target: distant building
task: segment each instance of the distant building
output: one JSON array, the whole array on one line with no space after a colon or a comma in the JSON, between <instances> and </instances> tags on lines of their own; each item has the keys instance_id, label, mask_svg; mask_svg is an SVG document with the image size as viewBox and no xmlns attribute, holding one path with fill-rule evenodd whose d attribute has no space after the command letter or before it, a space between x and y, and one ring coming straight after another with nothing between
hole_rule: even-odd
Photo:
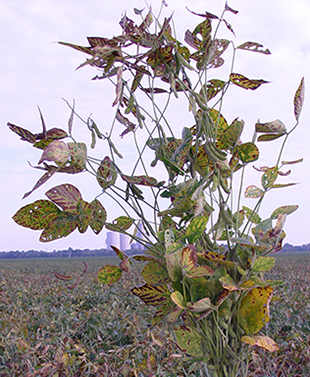
<instances>
[{"instance_id":1,"label":"distant building","mask_svg":"<svg viewBox=\"0 0 310 377\"><path fill-rule=\"evenodd\" d=\"M120 247L121 251L129 250L131 245L130 246L130 242L131 238L127 235L123 234L120 234Z\"/></svg>"},{"instance_id":2,"label":"distant building","mask_svg":"<svg viewBox=\"0 0 310 377\"><path fill-rule=\"evenodd\" d=\"M116 232L107 232L107 236L106 240L107 248L108 250L112 250L111 245L117 247L119 250L120 248L120 234Z\"/></svg>"}]
</instances>

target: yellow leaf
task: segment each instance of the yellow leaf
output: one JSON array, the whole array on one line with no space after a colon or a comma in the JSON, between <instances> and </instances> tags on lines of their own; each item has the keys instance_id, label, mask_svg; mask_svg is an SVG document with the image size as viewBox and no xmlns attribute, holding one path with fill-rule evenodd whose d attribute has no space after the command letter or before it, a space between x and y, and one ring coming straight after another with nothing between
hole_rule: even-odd
<instances>
[{"instance_id":1,"label":"yellow leaf","mask_svg":"<svg viewBox=\"0 0 310 377\"><path fill-rule=\"evenodd\" d=\"M244 342L253 346L257 346L267 351L272 352L278 351L279 349L278 345L270 338L266 336L256 336L252 337L246 336L244 336L240 339Z\"/></svg>"}]
</instances>

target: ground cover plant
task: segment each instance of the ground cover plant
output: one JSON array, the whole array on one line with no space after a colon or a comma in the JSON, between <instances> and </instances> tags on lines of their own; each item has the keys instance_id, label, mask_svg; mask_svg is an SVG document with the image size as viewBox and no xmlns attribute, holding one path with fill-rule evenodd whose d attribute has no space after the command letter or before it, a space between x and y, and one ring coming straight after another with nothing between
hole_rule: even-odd
<instances>
[{"instance_id":1,"label":"ground cover plant","mask_svg":"<svg viewBox=\"0 0 310 377\"><path fill-rule=\"evenodd\" d=\"M172 16L161 19L149 10L134 9L139 25L125 14L120 22L121 34L113 37L88 37L88 47L66 42L59 42L89 56L78 68L88 65L101 72L93 78L115 85L114 116L110 131L104 134L92 118L82 119L71 104L68 130L47 128L41 111L42 132L35 134L9 122L10 129L42 152L37 168L45 171L42 177L24 197L28 196L58 173L77 174L87 171L101 191L93 201L87 202L78 188L67 182L46 191L47 199L38 200L21 208L13 217L19 225L41 231L40 241L49 242L67 236L77 229L82 234L90 227L97 236L103 228L128 235L146 248L145 255L129 257L121 250L112 246L119 259L119 264L108 264L99 269L97 282L111 286L127 274L129 279L133 263L138 261L145 264L141 272L144 283L132 287L131 292L149 306L156 308L149 325L154 327L164 322L170 328L175 344L190 357L192 367L201 364L205 375L216 377L248 376L250 348L254 346L269 352L277 352L279 347L273 339L261 331L270 319L269 307L275 287L282 282L266 278L264 274L272 269L276 260L272 255L281 249L285 233L283 229L287 217L297 209L298 205L283 203L282 207L270 209L269 217L261 219L260 212L265 196L278 189L293 186L294 182L283 183L277 179L291 174L286 168L303 160L283 161L283 152L288 138L298 125L304 97L304 79L300 81L293 99L295 123L288 128L279 119L255 123L252 140L242 141L244 122L239 116L229 124L223 114L225 100L231 86L237 86L242 90L255 90L269 82L263 79L250 79L235 70L235 61L241 53L271 54L267 47L249 40L236 47L233 40L219 38L221 27L225 27L234 36L234 29L226 20L226 14L238 14L226 2L221 16L206 12L202 14L189 11L190 15L199 19L198 26L185 32L184 43L174 37ZM92 140L91 148L95 148L97 141L106 143L106 155L98 159L88 154L85 142L76 141L73 132L73 120L76 115L90 132ZM173 100L186 102L185 111L192 115L191 123L183 129L169 121L169 106ZM258 144L278 140L282 140L271 166L260 166ZM137 155L132 164L122 164L123 150L118 138L130 138ZM100 195L115 201L125 213L110 221ZM254 163L261 180L261 187L254 185L243 187L247 166ZM228 76L218 78L213 71L224 65L227 51L231 51ZM55 271L56 278L71 281L74 277ZM72 283L72 288L77 286L86 273L87 267ZM253 208L243 205L243 196L253 199ZM149 355L147 365L151 369L153 356ZM116 136L119 124L122 128L121 134ZM149 160L149 151L153 152L153 160Z\"/></svg>"},{"instance_id":2,"label":"ground cover plant","mask_svg":"<svg viewBox=\"0 0 310 377\"><path fill-rule=\"evenodd\" d=\"M115 263L117 259L101 258L90 258L86 260L89 266L88 271L83 280L73 289L68 289L71 283L59 280L54 274L55 269L61 273L72 274L84 269L82 260L78 258L52 260L35 259L25 260L0 260L1 283L0 295L0 377L29 376L103 376L107 377L124 376L204 376L204 372L199 363L191 363L188 357L175 346L165 323L152 329L147 325L154 312L152 308L140 304L138 298L132 297L130 290L133 285L142 283L140 274L132 271L130 281L123 277L119 284L104 288L96 282L97 268L98 262L102 265ZM270 376L288 377L307 376L310 359L310 306L310 292L309 285L310 253L277 255L275 266L269 277L275 279L283 280L284 284L275 288L275 295L277 299L271 307L270 321L267 334L277 341L280 350L271 354L260 352L257 347L253 347L250 353L249 376Z\"/></svg>"}]
</instances>

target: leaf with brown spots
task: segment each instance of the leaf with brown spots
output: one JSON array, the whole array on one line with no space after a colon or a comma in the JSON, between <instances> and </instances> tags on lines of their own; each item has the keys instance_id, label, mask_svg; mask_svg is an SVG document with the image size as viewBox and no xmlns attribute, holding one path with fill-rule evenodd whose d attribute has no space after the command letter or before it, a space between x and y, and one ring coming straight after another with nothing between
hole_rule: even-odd
<instances>
[{"instance_id":1,"label":"leaf with brown spots","mask_svg":"<svg viewBox=\"0 0 310 377\"><path fill-rule=\"evenodd\" d=\"M150 305L156 306L161 305L165 303L170 300L170 296L171 294L167 287L168 286L162 285L164 286L157 286L155 287L151 285L147 284L144 285L140 287L135 287L131 289L131 292L142 300L145 304Z\"/></svg>"},{"instance_id":2,"label":"leaf with brown spots","mask_svg":"<svg viewBox=\"0 0 310 377\"><path fill-rule=\"evenodd\" d=\"M247 90L248 89L254 90L261 86L262 84L269 83L269 82L262 79L249 79L246 77L240 74L236 73L231 73L230 76L230 81L234 84Z\"/></svg>"},{"instance_id":3,"label":"leaf with brown spots","mask_svg":"<svg viewBox=\"0 0 310 377\"><path fill-rule=\"evenodd\" d=\"M256 287L250 290L244 297L241 302L239 313L239 324L244 330L246 334L252 336L258 333L264 326L269 320L269 304L273 293L273 289L270 285L266 287Z\"/></svg>"},{"instance_id":4,"label":"leaf with brown spots","mask_svg":"<svg viewBox=\"0 0 310 377\"><path fill-rule=\"evenodd\" d=\"M21 208L17 211L13 217L13 219L18 225L35 230L40 230L45 228L50 223L59 215L61 211L55 204L48 200L38 200Z\"/></svg>"}]
</instances>

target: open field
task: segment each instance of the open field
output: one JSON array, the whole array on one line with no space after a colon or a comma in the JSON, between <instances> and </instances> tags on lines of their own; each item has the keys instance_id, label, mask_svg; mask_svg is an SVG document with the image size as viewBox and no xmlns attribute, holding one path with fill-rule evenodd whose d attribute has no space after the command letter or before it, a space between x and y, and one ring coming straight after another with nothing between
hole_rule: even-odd
<instances>
[{"instance_id":1,"label":"open field","mask_svg":"<svg viewBox=\"0 0 310 377\"><path fill-rule=\"evenodd\" d=\"M56 279L52 271L56 271L61 274L79 276L84 268L82 259L58 259L4 260L0 260L0 376L40 376L44 377L83 376L204 376L198 363L190 365L187 358L177 348L169 337L169 328L165 325L150 329L148 322L154 310L141 304L139 299L130 294L130 287L144 283L136 272L138 267L134 268L129 279L125 276L121 278L120 282L110 287L102 286L96 282L96 273L102 265L116 263L117 259L103 258L88 258L89 269L84 279L73 289L67 289L70 283ZM295 376L310 376L310 252L278 255L276 265L269 277L286 282L276 289L271 307L271 320L263 332L274 339L280 345L280 351L270 355L252 348L250 376Z\"/></svg>"}]
</instances>

